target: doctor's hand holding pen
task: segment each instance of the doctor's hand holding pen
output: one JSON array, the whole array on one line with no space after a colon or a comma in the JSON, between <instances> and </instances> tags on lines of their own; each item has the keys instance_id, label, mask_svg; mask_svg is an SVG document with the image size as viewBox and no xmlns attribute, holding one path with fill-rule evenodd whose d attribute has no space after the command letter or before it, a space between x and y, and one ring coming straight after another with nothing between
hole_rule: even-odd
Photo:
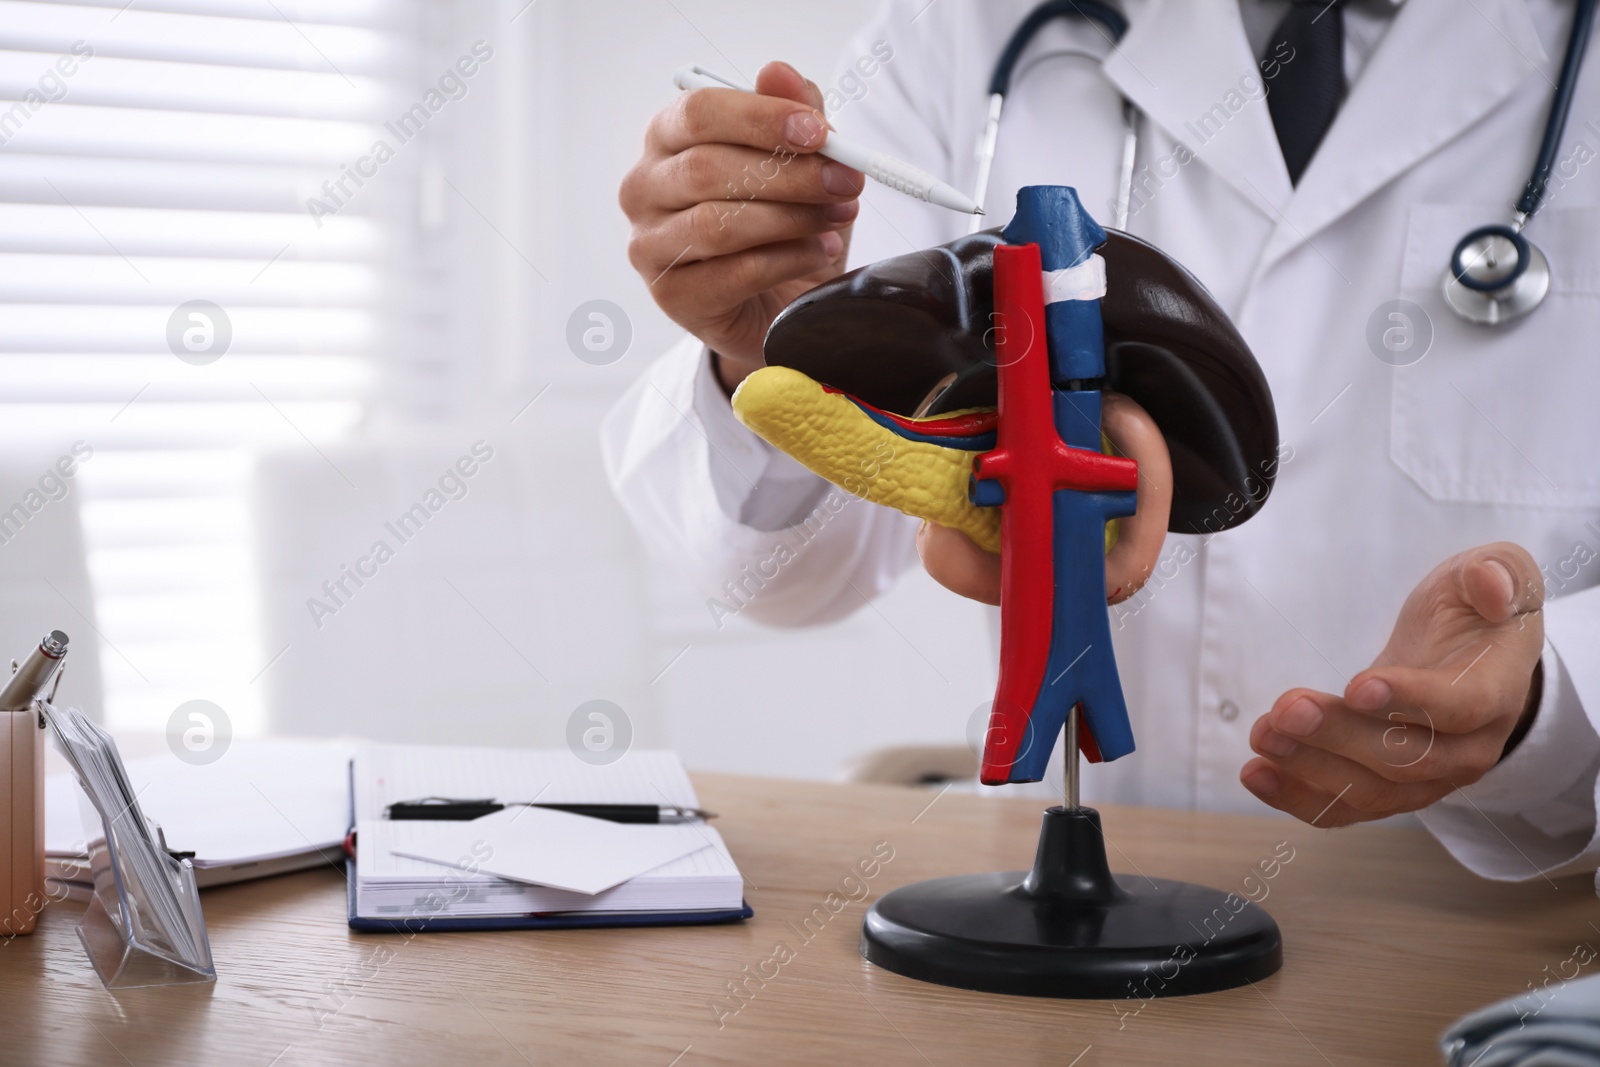
<instances>
[{"instance_id":1,"label":"doctor's hand holding pen","mask_svg":"<svg viewBox=\"0 0 1600 1067\"><path fill-rule=\"evenodd\" d=\"M760 69L753 94L732 89L705 88L685 93L653 117L643 155L622 181L618 200L631 223L630 260L665 313L715 352L718 376L728 392L762 363L762 344L768 325L787 304L812 287L844 272L863 173L815 154L828 135L820 90L786 63L773 62Z\"/></svg>"},{"instance_id":2,"label":"doctor's hand holding pen","mask_svg":"<svg viewBox=\"0 0 1600 1067\"><path fill-rule=\"evenodd\" d=\"M1282 694L1251 728L1250 745L1258 755L1242 766L1241 782L1264 803L1320 827L1336 827L1422 809L1477 781L1515 748L1531 726L1543 692L1542 652L1544 643L1543 578L1531 555L1517 544L1498 542L1456 554L1433 569L1407 597L1385 647L1370 667L1352 677L1341 695L1297 687ZM999 604L1000 558L982 550L963 533L926 523L918 536L918 551L929 574L953 591L990 604Z\"/></svg>"}]
</instances>

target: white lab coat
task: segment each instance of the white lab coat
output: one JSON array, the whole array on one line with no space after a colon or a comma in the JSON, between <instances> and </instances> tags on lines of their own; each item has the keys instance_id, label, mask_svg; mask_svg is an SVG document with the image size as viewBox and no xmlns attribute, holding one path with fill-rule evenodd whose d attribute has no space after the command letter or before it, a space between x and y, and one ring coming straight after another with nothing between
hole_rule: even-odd
<instances>
[{"instance_id":1,"label":"white lab coat","mask_svg":"<svg viewBox=\"0 0 1600 1067\"><path fill-rule=\"evenodd\" d=\"M1406 0L1368 57L1335 123L1297 188L1289 184L1235 0L1128 0L1131 30L1113 52L1095 27L1056 20L1025 53L1007 108L988 198L993 224L1008 218L1015 188L1031 183L1075 184L1088 208L1109 224L1122 140L1120 93L1143 111L1132 230L1188 266L1228 311L1260 360L1274 395L1284 452L1273 495L1257 518L1209 541L1173 535L1148 590L1112 611L1116 653L1140 751L1085 775L1091 799L1261 813L1265 809L1238 781L1251 725L1285 689L1305 685L1336 693L1381 650L1407 592L1436 564L1461 549L1504 538L1527 547L1550 584L1543 703L1521 747L1480 782L1421 814L1424 822L1466 867L1506 881L1594 869L1600 858L1594 818L1600 735L1600 533L1600 161L1600 56L1584 68L1550 200L1526 231L1552 262L1552 290L1540 310L1508 328L1472 327L1447 311L1438 284L1454 244L1470 228L1507 219L1535 156L1573 8L1553 0ZM602 433L608 468L619 495L652 546L712 597L773 546L773 531L829 505L822 487L733 422L697 344L689 340L655 363L612 413ZM1033 0L897 0L849 46L846 63L887 41L894 53L834 115L838 128L971 189L992 61ZM770 623L796 625L842 617L914 564L914 520L859 501L809 525L800 558L778 570L743 614ZM870 185L854 235L852 266L930 246L964 233L965 219ZM1417 303L1431 320L1432 346L1420 362L1398 368L1375 358L1367 339L1375 308L1398 297ZM1105 61L1065 56L1075 48Z\"/></svg>"}]
</instances>

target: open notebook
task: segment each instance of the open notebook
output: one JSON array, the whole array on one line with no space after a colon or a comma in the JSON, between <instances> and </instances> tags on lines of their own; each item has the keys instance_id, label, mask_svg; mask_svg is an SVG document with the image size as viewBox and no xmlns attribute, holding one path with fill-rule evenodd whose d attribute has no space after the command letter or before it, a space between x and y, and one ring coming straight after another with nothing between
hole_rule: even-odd
<instances>
[{"instance_id":1,"label":"open notebook","mask_svg":"<svg viewBox=\"0 0 1600 1067\"><path fill-rule=\"evenodd\" d=\"M219 761L202 765L188 764L167 751L125 760L128 778L147 817L162 827L168 846L191 854L197 884L201 890L243 880L342 863L341 843L348 829L348 763L365 743L351 740L254 740L236 740ZM86 899L92 885L84 844L93 834L85 831L80 788L71 772L50 773L46 781L46 860L53 891L61 887Z\"/></svg>"},{"instance_id":2,"label":"open notebook","mask_svg":"<svg viewBox=\"0 0 1600 1067\"><path fill-rule=\"evenodd\" d=\"M679 857L594 894L554 888L406 855L427 850L420 842L440 824L386 820L383 813L391 803L428 797L491 798L505 802L650 804L698 808L698 798L675 752L634 750L608 766L587 765L565 750L454 748L413 745L372 745L351 761L352 818L357 844L350 887L350 926L364 930L420 930L729 921L750 915L743 901L743 880L718 832L705 822L635 828L676 844ZM589 858L598 864L608 858L597 853ZM569 859L581 865L581 853Z\"/></svg>"}]
</instances>

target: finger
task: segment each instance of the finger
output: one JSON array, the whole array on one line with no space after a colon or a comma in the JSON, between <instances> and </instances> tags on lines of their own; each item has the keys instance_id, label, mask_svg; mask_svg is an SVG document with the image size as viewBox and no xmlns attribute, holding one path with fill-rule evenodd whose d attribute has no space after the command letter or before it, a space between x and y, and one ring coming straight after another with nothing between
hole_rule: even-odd
<instances>
[{"instance_id":1,"label":"finger","mask_svg":"<svg viewBox=\"0 0 1600 1067\"><path fill-rule=\"evenodd\" d=\"M1413 724L1398 717L1384 720L1349 708L1338 697L1307 690L1295 690L1285 694L1251 729L1251 748L1270 756L1288 756L1296 744L1309 745L1362 766L1387 780L1396 783L1474 780L1491 767L1504 743L1480 732L1463 736L1445 734L1429 726Z\"/></svg>"},{"instance_id":2,"label":"finger","mask_svg":"<svg viewBox=\"0 0 1600 1067\"><path fill-rule=\"evenodd\" d=\"M1270 729L1253 730L1252 749L1271 760L1285 780L1299 779L1356 811L1373 818L1426 806L1455 787L1448 781L1412 782L1392 781L1349 759L1298 741Z\"/></svg>"},{"instance_id":3,"label":"finger","mask_svg":"<svg viewBox=\"0 0 1600 1067\"><path fill-rule=\"evenodd\" d=\"M815 83L806 79L789 63L782 61L772 61L760 68L755 83L756 91L763 95L783 98L807 105L820 112L824 105L823 95Z\"/></svg>"},{"instance_id":4,"label":"finger","mask_svg":"<svg viewBox=\"0 0 1600 1067\"><path fill-rule=\"evenodd\" d=\"M917 533L917 548L924 567L937 582L959 595L991 605L1000 604L1001 574L1001 560L999 555L984 551L964 533L925 521Z\"/></svg>"},{"instance_id":5,"label":"finger","mask_svg":"<svg viewBox=\"0 0 1600 1067\"><path fill-rule=\"evenodd\" d=\"M657 165L649 198L654 205L663 210L679 210L703 201L728 201L735 204L755 200L823 204L855 200L865 182L860 173L844 165L821 157L767 152L723 143L692 146Z\"/></svg>"},{"instance_id":6,"label":"finger","mask_svg":"<svg viewBox=\"0 0 1600 1067\"><path fill-rule=\"evenodd\" d=\"M1170 456L1163 435L1151 417L1132 399L1112 392L1103 395L1102 426L1116 453L1135 459L1139 465L1135 515L1120 520L1116 542L1107 555L1105 564L1107 604L1117 604L1133 596L1147 582L1158 560L1168 524L1173 486Z\"/></svg>"},{"instance_id":7,"label":"finger","mask_svg":"<svg viewBox=\"0 0 1600 1067\"><path fill-rule=\"evenodd\" d=\"M1542 607L1544 594L1542 574L1530 554L1520 546L1510 542L1497 542L1457 554L1450 563L1452 577L1462 601L1469 604L1485 619L1491 622L1503 622L1519 613L1537 610Z\"/></svg>"},{"instance_id":8,"label":"finger","mask_svg":"<svg viewBox=\"0 0 1600 1067\"><path fill-rule=\"evenodd\" d=\"M754 94L731 88L705 88L687 91L653 117L646 136L647 148L667 156L697 144L726 143L768 150L783 148L798 153L814 153L826 140L828 124L818 108L780 97Z\"/></svg>"},{"instance_id":9,"label":"finger","mask_svg":"<svg viewBox=\"0 0 1600 1067\"><path fill-rule=\"evenodd\" d=\"M644 261L658 263L699 261L739 252L777 242L844 229L854 220L860 205L856 202L826 205L781 204L761 202L733 203L709 200L667 217L658 225L636 232L638 248L633 251Z\"/></svg>"},{"instance_id":10,"label":"finger","mask_svg":"<svg viewBox=\"0 0 1600 1067\"><path fill-rule=\"evenodd\" d=\"M1371 818L1344 804L1341 799L1298 779L1288 776L1269 759L1256 758L1247 762L1241 770L1240 779L1245 788L1266 804L1319 828L1329 828L1350 825Z\"/></svg>"},{"instance_id":11,"label":"finger","mask_svg":"<svg viewBox=\"0 0 1600 1067\"><path fill-rule=\"evenodd\" d=\"M1524 641L1510 642L1487 640L1453 657L1441 668L1386 666L1370 668L1356 675L1345 692L1345 702L1354 710L1391 721L1403 721L1451 735L1469 735L1485 730L1500 729L1502 742L1525 705L1542 641L1542 629Z\"/></svg>"},{"instance_id":12,"label":"finger","mask_svg":"<svg viewBox=\"0 0 1600 1067\"><path fill-rule=\"evenodd\" d=\"M709 315L720 309L733 308L776 285L818 272L830 266L843 251L843 240L838 234L830 231L821 235L771 243L751 250L704 261L669 264L655 274L651 286L658 302L685 309L690 316L697 306L706 305L703 312Z\"/></svg>"}]
</instances>

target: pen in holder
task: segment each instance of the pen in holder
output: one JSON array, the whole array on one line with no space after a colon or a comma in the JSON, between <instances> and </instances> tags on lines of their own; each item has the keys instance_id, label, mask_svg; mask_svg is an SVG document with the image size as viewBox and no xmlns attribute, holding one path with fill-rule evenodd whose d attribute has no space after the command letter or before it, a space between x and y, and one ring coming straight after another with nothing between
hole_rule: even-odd
<instances>
[{"instance_id":1,"label":"pen in holder","mask_svg":"<svg viewBox=\"0 0 1600 1067\"><path fill-rule=\"evenodd\" d=\"M216 981L216 974L191 862L170 855L159 827L143 816L113 738L75 709L58 709L42 700L37 706L53 728L60 749L71 765L86 797L85 828L100 824L98 837L91 829L88 851L94 891L77 932L102 983L109 989Z\"/></svg>"},{"instance_id":2,"label":"pen in holder","mask_svg":"<svg viewBox=\"0 0 1600 1067\"><path fill-rule=\"evenodd\" d=\"M61 663L67 651L68 636L60 631L50 631L21 666L12 661L13 673L0 692L0 823L0 935L13 936L32 933L44 904L43 745L44 722L34 704L54 676L59 683Z\"/></svg>"}]
</instances>

